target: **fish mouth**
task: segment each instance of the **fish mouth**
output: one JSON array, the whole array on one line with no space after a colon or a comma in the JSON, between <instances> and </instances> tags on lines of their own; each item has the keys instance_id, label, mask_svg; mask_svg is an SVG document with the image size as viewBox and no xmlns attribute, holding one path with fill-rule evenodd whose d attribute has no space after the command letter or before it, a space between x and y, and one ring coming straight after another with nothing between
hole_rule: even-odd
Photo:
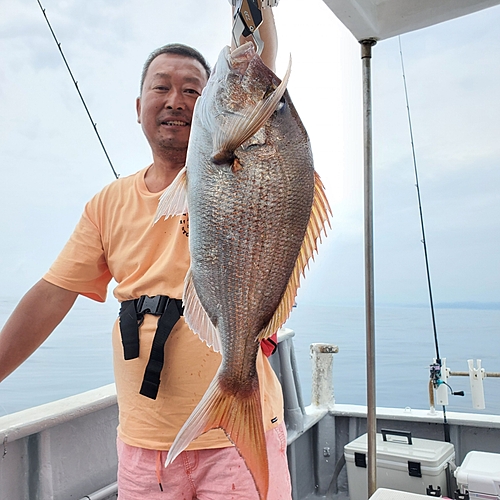
<instances>
[{"instance_id":1,"label":"fish mouth","mask_svg":"<svg viewBox=\"0 0 500 500\"><path fill-rule=\"evenodd\" d=\"M254 46L252 42L246 42L240 46L233 49L230 53L231 59L239 59L241 58L250 59L256 54Z\"/></svg>"},{"instance_id":2,"label":"fish mouth","mask_svg":"<svg viewBox=\"0 0 500 500\"><path fill-rule=\"evenodd\" d=\"M243 75L246 71L250 62L257 54L254 46L252 42L246 42L246 43L228 52L226 57L229 67L233 70L238 72Z\"/></svg>"}]
</instances>

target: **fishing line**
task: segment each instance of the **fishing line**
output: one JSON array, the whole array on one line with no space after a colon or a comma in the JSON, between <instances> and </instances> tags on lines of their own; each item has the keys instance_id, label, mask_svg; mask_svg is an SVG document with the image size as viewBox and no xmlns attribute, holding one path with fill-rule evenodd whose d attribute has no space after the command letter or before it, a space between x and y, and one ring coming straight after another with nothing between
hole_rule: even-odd
<instances>
[{"instance_id":1,"label":"fishing line","mask_svg":"<svg viewBox=\"0 0 500 500\"><path fill-rule=\"evenodd\" d=\"M118 179L119 175L115 170L103 142L97 129L97 123L93 119L87 105L81 92L79 88L78 83L75 79L71 70L68 62L63 52L62 48L62 44L58 40L46 14L46 10L41 4L40 0L37 1L44 16L48 26L57 46L68 71L77 91L82 103L91 122L100 144L116 179Z\"/></svg>"},{"instance_id":2,"label":"fishing line","mask_svg":"<svg viewBox=\"0 0 500 500\"><path fill-rule=\"evenodd\" d=\"M428 290L430 305L432 321L434 340L436 355L436 362L441 368L441 362L436 324L430 273L428 254L425 233L424 220L421 199L417 166L411 117L405 72L403 54L402 50L401 37L398 35L402 73L404 88L411 145L414 171L416 185L419 213L423 248L425 261ZM449 426L446 415L446 408L443 404L443 413L445 441L450 442Z\"/></svg>"}]
</instances>

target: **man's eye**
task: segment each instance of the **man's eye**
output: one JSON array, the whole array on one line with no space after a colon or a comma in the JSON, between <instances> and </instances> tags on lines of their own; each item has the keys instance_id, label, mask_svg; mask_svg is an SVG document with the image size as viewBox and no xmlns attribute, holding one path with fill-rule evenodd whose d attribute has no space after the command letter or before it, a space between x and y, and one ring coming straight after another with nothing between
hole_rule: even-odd
<instances>
[{"instance_id":1,"label":"man's eye","mask_svg":"<svg viewBox=\"0 0 500 500\"><path fill-rule=\"evenodd\" d=\"M160 86L156 86L155 89L156 90L164 91L168 91L168 87L159 85Z\"/></svg>"},{"instance_id":2,"label":"man's eye","mask_svg":"<svg viewBox=\"0 0 500 500\"><path fill-rule=\"evenodd\" d=\"M193 89L186 89L185 92L191 94L200 95L200 94L197 90Z\"/></svg>"}]
</instances>

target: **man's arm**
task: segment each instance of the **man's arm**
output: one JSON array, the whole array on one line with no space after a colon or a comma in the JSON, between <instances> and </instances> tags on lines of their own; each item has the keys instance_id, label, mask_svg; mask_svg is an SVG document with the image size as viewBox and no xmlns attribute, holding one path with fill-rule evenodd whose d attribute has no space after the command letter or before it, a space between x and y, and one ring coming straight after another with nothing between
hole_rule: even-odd
<instances>
[{"instance_id":1,"label":"man's arm","mask_svg":"<svg viewBox=\"0 0 500 500\"><path fill-rule=\"evenodd\" d=\"M278 43L277 32L272 8L262 8L262 13L263 21L259 29L259 33L264 45L263 51L261 57L264 63L275 73L275 65L278 47ZM243 38L245 37L240 37L240 45L253 39L251 37ZM234 43L232 43L231 48L234 49ZM234 7L233 9L233 16L234 14Z\"/></svg>"},{"instance_id":2,"label":"man's arm","mask_svg":"<svg viewBox=\"0 0 500 500\"><path fill-rule=\"evenodd\" d=\"M27 292L11 315L0 333L0 381L4 379L11 373L35 351L47 338L63 319L73 305L79 293L61 288L42 279Z\"/></svg>"},{"instance_id":3,"label":"man's arm","mask_svg":"<svg viewBox=\"0 0 500 500\"><path fill-rule=\"evenodd\" d=\"M264 47L261 56L264 63L274 72L277 70L275 66L278 47L278 40L275 22L272 8L269 7L262 10L263 22L259 30L260 35L264 43Z\"/></svg>"}]
</instances>

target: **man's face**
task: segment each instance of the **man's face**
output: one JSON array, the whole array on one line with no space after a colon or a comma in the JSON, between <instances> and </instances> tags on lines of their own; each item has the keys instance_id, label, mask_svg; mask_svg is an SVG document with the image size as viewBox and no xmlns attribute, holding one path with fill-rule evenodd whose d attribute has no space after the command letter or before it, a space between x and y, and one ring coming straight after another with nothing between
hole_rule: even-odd
<instances>
[{"instance_id":1,"label":"man's face","mask_svg":"<svg viewBox=\"0 0 500 500\"><path fill-rule=\"evenodd\" d=\"M207 82L206 72L202 65L195 59L174 54L161 54L152 61L145 78L141 96L136 101L138 121L142 126L143 131L153 151L164 152L174 149L187 149L194 106L203 89Z\"/></svg>"}]
</instances>

